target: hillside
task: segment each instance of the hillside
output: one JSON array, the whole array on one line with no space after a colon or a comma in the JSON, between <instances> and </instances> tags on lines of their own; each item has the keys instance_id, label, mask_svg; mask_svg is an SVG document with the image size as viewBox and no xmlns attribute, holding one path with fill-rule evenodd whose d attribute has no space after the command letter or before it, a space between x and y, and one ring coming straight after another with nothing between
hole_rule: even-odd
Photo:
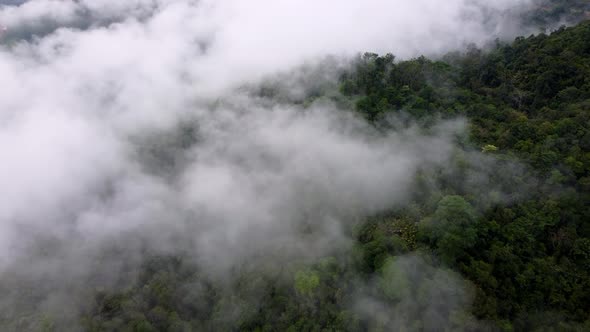
<instances>
[{"instance_id":1,"label":"hillside","mask_svg":"<svg viewBox=\"0 0 590 332\"><path fill-rule=\"evenodd\" d=\"M0 294L0 332L41 331L45 332L334 331L590 331L590 0L325 0L321 1L277 0L0 0Z\"/></svg>"},{"instance_id":2,"label":"hillside","mask_svg":"<svg viewBox=\"0 0 590 332\"><path fill-rule=\"evenodd\" d=\"M394 56L367 53L358 59L354 68L341 74L339 95L321 89L308 96L307 104L327 99L353 107L376 126L386 130L402 117L428 130L432 119L466 117L469 123L469 135L458 137L463 147L455 152L452 170L426 167L414 180L419 184L411 203L368 219L350 230L356 239L352 250L311 263L292 262L282 267L268 266L235 269L239 277L229 287L209 278L183 257L160 257L147 261L136 284L122 292L96 294L93 308L82 319L89 330L181 331L186 330L302 331L380 330L409 325L414 330L437 330L436 326L466 330L540 330L578 331L590 328L590 223L590 82L590 21L574 27L560 29L550 34L518 38L510 44L499 44L488 53L474 48L436 61L422 57L407 61L395 61ZM350 305L359 292L365 294L367 311L357 311ZM473 154L482 149L487 159ZM492 166L482 178L481 168ZM265 91L265 98L273 98L274 92ZM431 303L432 296L443 302Z\"/></svg>"}]
</instances>

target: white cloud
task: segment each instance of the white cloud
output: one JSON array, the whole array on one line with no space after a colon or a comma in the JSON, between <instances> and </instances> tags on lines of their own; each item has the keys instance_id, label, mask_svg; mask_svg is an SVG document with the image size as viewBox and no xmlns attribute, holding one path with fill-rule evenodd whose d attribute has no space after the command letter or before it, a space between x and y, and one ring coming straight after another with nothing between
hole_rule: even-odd
<instances>
[{"instance_id":1,"label":"white cloud","mask_svg":"<svg viewBox=\"0 0 590 332\"><path fill-rule=\"evenodd\" d=\"M357 1L231 0L133 0L81 0L77 1L31 0L20 6L0 7L0 23L9 27L0 44L0 148L3 157L0 166L0 272L17 269L65 283L72 280L59 275L66 272L82 279L93 271L92 259L108 242L120 237L127 239L130 252L138 248L132 239L149 239L154 250L172 250L188 241L203 261L223 265L264 250L283 250L292 255L319 255L347 242L341 230L352 217L362 217L404 200L413 173L419 165L445 162L452 147L452 134L462 130L462 121L441 124L435 135L425 136L413 128L382 135L354 116L330 105L316 105L307 110L278 104L269 106L232 89L330 54L349 55L364 51L391 52L402 57L442 52L472 42L483 43L506 31L496 15L528 2L522 1L415 0L411 2L376 0ZM29 256L28 264L18 264L20 258L28 257L40 238L58 238L61 248L54 256ZM196 128L196 143L185 149L179 148L177 129L188 121ZM309 222L318 230L314 238L300 239L296 229ZM49 262L51 271L39 271ZM107 266L117 266L118 256Z\"/></svg>"}]
</instances>

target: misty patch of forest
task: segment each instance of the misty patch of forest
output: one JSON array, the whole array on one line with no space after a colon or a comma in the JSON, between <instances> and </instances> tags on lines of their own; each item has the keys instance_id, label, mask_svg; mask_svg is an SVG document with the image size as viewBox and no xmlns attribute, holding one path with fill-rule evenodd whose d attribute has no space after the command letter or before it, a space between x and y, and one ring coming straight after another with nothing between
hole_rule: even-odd
<instances>
[{"instance_id":1,"label":"misty patch of forest","mask_svg":"<svg viewBox=\"0 0 590 332\"><path fill-rule=\"evenodd\" d=\"M234 267L235 278L227 282L211 278L183 255L159 256L146 260L135 283L120 292L96 291L81 320L88 331L174 331L209 330L278 331L382 331L405 327L411 330L499 330L578 331L590 329L590 158L590 21L571 28L561 28L553 33L521 37L508 44L498 43L486 52L474 47L433 60L422 57L398 62L393 55L363 54L351 68L340 72L338 84L317 85L292 102L307 105L324 101L352 109L384 132L404 121L418 124L426 132L435 119L465 117L468 121L468 133L455 137L460 147L453 152L453 167L424 167L413 180L416 184L409 203L361 221L347 231L354 240L350 250L312 261L295 261L279 266ZM270 100L283 98L271 83L255 93ZM46 329L51 330L51 317L46 318ZM487 164L484 177L479 168Z\"/></svg>"},{"instance_id":2,"label":"misty patch of forest","mask_svg":"<svg viewBox=\"0 0 590 332\"><path fill-rule=\"evenodd\" d=\"M366 15L353 27L343 30L357 4L328 2L312 10L297 2L262 1L247 7L239 1L141 0L133 1L0 1L0 68L5 93L0 94L0 147L5 150L0 177L6 196L0 215L0 331L292 331L590 331L590 19L590 4L587 0L451 1L422 0L401 5L384 1L359 2L364 11L386 6L388 15ZM373 48L397 54L353 53Z\"/></svg>"}]
</instances>

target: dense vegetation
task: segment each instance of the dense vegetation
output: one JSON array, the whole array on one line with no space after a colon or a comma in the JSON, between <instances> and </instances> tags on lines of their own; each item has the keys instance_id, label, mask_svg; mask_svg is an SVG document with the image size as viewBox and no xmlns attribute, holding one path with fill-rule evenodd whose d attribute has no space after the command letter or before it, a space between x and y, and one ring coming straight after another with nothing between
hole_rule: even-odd
<instances>
[{"instance_id":1,"label":"dense vegetation","mask_svg":"<svg viewBox=\"0 0 590 332\"><path fill-rule=\"evenodd\" d=\"M529 329L535 326L550 326L560 320L584 321L588 319L589 297L589 228L590 122L590 23L586 22L574 28L563 28L549 36L543 34L526 38L517 38L512 45L499 45L488 54L472 48L465 54L449 54L444 60L435 62L422 58L394 64L392 56L379 57L373 54L365 54L355 75L345 78L341 87L344 94L359 96L355 107L373 121L394 110L401 109L417 117L425 117L435 110L443 116L465 115L470 119L472 142L478 143L486 152L527 161L539 182L529 189L529 198L517 203L486 208L480 217L459 224L455 221L444 230L428 228L418 237L419 244L435 251L440 258L474 283L478 294L472 313L481 318L512 321L516 329ZM470 211L469 202L475 200L451 185L444 187L444 195L433 212L426 204L421 206L420 218L446 219L438 216L440 209L451 205L457 211ZM523 178L511 178L517 186ZM557 325L563 329L568 325L562 322ZM560 189L547 189L546 184Z\"/></svg>"},{"instance_id":2,"label":"dense vegetation","mask_svg":"<svg viewBox=\"0 0 590 332\"><path fill-rule=\"evenodd\" d=\"M411 204L370 218L350 231L356 242L349 252L312 263L292 262L285 267L263 266L237 268L235 281L213 280L183 257L156 257L145 262L136 284L121 292L99 292L82 320L88 330L153 331L221 330L294 331L387 330L402 326L414 330L439 330L441 326L466 330L534 330L569 331L590 330L590 21L571 28L562 28L552 34L517 38L512 44L498 44L487 52L472 47L464 53L454 53L436 61L422 57L398 63L393 55L365 54L357 60L354 70L341 74L340 94L328 96L339 104L350 105L378 127L392 126L391 118L417 121L427 128L432 119L467 117L470 137L459 137L462 148L456 151L451 169L423 169L415 180L417 189ZM371 298L374 311L383 310L384 316L357 310L359 293ZM469 280L463 289L473 296L473 303L463 303L452 280ZM483 181L472 178L484 164L493 166ZM409 264L421 272L418 277L402 267ZM439 295L446 303L431 303ZM322 98L321 90L310 98ZM44 328L53 327L48 319Z\"/></svg>"},{"instance_id":3,"label":"dense vegetation","mask_svg":"<svg viewBox=\"0 0 590 332\"><path fill-rule=\"evenodd\" d=\"M526 19L536 26L546 27L552 24L552 22L562 22L566 21L573 23L590 18L590 3L584 0L543 0L541 1L537 1L538 5L536 9L526 14Z\"/></svg>"}]
</instances>

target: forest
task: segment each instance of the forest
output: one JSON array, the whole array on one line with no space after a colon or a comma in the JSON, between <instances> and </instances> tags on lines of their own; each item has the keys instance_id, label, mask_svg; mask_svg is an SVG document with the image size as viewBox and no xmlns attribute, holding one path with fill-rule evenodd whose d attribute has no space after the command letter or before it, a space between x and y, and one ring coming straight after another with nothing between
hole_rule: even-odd
<instances>
[{"instance_id":1,"label":"forest","mask_svg":"<svg viewBox=\"0 0 590 332\"><path fill-rule=\"evenodd\" d=\"M461 148L454 151L452 168L424 167L413 179L416 185L409 202L360 221L347 230L354 241L349 250L310 262L291 261L282 266L262 265L236 267L230 284L209 277L182 255L154 256L144 261L137 281L122 291L98 291L80 319L87 331L383 331L390 330L425 331L452 330L481 331L590 331L590 127L590 22L586 21L575 26L515 39L512 43L497 42L484 50L472 46L464 52L454 52L435 60L422 57L397 62L395 55L366 53L356 59L352 67L340 72L337 89L318 87L297 102L305 106L323 99L353 110L384 132L400 121L411 121L427 132L436 119L466 118L468 132L455 138ZM271 87L256 92L268 99L278 97ZM43 322L45 330L53 330L50 316ZM357 304L362 293L368 301ZM355 310L353 302L365 309ZM485 167L485 177L478 176Z\"/></svg>"},{"instance_id":2,"label":"forest","mask_svg":"<svg viewBox=\"0 0 590 332\"><path fill-rule=\"evenodd\" d=\"M411 1L189 0L0 0L0 295L0 331L70 332L309 331L317 332L456 331L590 331L590 0L415 0Z\"/></svg>"}]
</instances>

